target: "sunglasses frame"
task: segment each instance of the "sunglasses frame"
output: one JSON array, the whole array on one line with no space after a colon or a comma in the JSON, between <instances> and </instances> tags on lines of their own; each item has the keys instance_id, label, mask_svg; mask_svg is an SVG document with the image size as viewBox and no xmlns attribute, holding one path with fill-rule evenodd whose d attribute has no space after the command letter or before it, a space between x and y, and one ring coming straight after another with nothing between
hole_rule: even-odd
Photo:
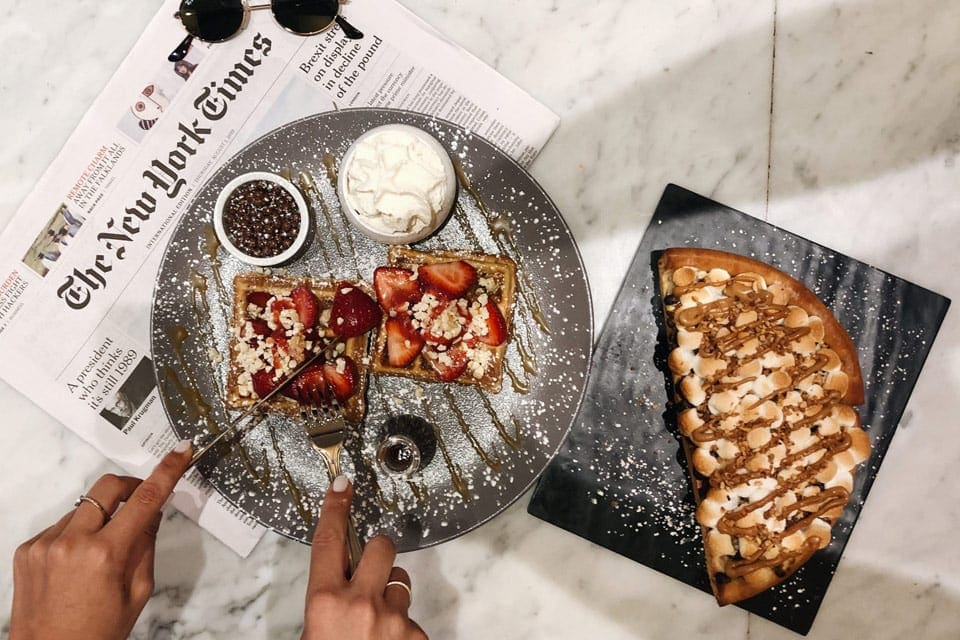
<instances>
[{"instance_id":1,"label":"sunglasses frame","mask_svg":"<svg viewBox=\"0 0 960 640\"><path fill-rule=\"evenodd\" d=\"M218 43L231 40L247 27L251 12L266 9L272 9L272 2L264 4L250 5L247 0L241 0L243 14L243 18L241 23L237 30L225 38L214 40L209 40L187 32L192 37L203 42L212 43ZM290 33L302 36L310 36L325 32L338 23L342 4L339 0L337 2L337 12L326 26L318 30L310 32L301 32L292 30L281 23L277 19L271 10L271 14L274 20L281 28ZM186 29L181 18L179 9L174 15Z\"/></svg>"}]
</instances>

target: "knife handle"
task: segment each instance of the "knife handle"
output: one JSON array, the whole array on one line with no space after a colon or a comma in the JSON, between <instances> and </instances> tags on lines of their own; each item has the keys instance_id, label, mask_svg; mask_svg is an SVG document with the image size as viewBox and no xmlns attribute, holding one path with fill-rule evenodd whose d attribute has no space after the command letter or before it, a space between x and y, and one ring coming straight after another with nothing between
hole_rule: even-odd
<instances>
[{"instance_id":1,"label":"knife handle","mask_svg":"<svg viewBox=\"0 0 960 640\"><path fill-rule=\"evenodd\" d=\"M362 552L362 546L353 519L352 514L348 518L347 546L349 562L348 575L348 579L353 576L359 563Z\"/></svg>"}]
</instances>

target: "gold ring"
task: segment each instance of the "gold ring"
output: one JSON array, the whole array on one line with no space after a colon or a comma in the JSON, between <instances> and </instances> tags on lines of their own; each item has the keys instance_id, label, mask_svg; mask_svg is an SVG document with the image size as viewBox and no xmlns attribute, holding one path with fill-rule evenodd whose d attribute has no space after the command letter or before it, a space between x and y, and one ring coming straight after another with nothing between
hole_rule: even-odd
<instances>
[{"instance_id":1,"label":"gold ring","mask_svg":"<svg viewBox=\"0 0 960 640\"><path fill-rule=\"evenodd\" d=\"M86 495L80 495L74 504L75 508L79 507L83 502L88 502L100 510L104 520L103 524L105 525L110 521L111 517L103 506L95 499Z\"/></svg>"},{"instance_id":2,"label":"gold ring","mask_svg":"<svg viewBox=\"0 0 960 640\"><path fill-rule=\"evenodd\" d=\"M403 588L408 594L409 604L412 604L412 591L410 586L404 582L399 580L392 580L386 583L385 590L392 586L398 586Z\"/></svg>"}]
</instances>

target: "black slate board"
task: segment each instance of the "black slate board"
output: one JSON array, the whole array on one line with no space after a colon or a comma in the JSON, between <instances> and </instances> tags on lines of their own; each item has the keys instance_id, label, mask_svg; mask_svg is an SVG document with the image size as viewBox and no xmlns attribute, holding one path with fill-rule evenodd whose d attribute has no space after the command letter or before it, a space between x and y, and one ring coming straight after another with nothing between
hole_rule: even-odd
<instances>
[{"instance_id":1,"label":"black slate board","mask_svg":"<svg viewBox=\"0 0 960 640\"><path fill-rule=\"evenodd\" d=\"M709 593L699 528L694 521L694 502L673 416L666 411L668 400L664 339L653 266L658 252L672 246L708 247L742 254L767 263L799 279L816 292L850 334L858 349L866 390L866 403L858 409L873 446L871 457L857 475L851 501L834 530L833 541L786 582L737 605L803 635L810 628L950 303L949 299L675 185L668 185L637 251L594 352L594 362L582 407L563 448L544 473L528 507L529 513Z\"/></svg>"}]
</instances>

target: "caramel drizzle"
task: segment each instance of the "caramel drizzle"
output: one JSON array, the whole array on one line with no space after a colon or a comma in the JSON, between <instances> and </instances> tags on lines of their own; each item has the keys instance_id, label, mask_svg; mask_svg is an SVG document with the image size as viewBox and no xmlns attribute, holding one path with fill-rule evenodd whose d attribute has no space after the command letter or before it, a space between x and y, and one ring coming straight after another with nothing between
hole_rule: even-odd
<instances>
[{"instance_id":1,"label":"caramel drizzle","mask_svg":"<svg viewBox=\"0 0 960 640\"><path fill-rule=\"evenodd\" d=\"M529 380L521 380L519 376L513 370L508 362L504 362L504 370L507 374L510 380L513 391L518 394L523 395L527 394L530 390L530 385Z\"/></svg>"},{"instance_id":2,"label":"caramel drizzle","mask_svg":"<svg viewBox=\"0 0 960 640\"><path fill-rule=\"evenodd\" d=\"M387 395L379 376L371 376L373 382L376 386L378 392L377 396L379 397L383 411L389 416L394 416L394 412L387 401ZM415 388L422 389L419 385L415 385Z\"/></svg>"},{"instance_id":3,"label":"caramel drizzle","mask_svg":"<svg viewBox=\"0 0 960 640\"><path fill-rule=\"evenodd\" d=\"M514 332L514 340L517 344L518 350L525 374L525 380L521 381L518 375L510 369L505 361L504 366L511 380L512 386L516 393L525 394L529 392L530 386L529 378L537 374L537 363L533 351L523 343L523 339L519 333ZM462 207L458 203L457 208L462 217L461 226L471 246L483 250L480 241L470 224ZM521 307L519 312L524 313L525 307ZM526 327L530 324L525 322Z\"/></svg>"},{"instance_id":4,"label":"caramel drizzle","mask_svg":"<svg viewBox=\"0 0 960 640\"><path fill-rule=\"evenodd\" d=\"M166 381L176 389L189 416L207 422L212 434L217 435L222 431L215 421L209 420L212 409L192 384L183 382L171 367L165 366L163 370Z\"/></svg>"},{"instance_id":5,"label":"caramel drizzle","mask_svg":"<svg viewBox=\"0 0 960 640\"><path fill-rule=\"evenodd\" d=\"M378 483L376 486L376 495L379 506L386 511L393 512L397 510L399 503L400 488L402 485L392 477L388 476L391 487L392 499L388 500L384 494L383 489ZM423 505L429 504L429 492L426 483L419 479L419 481L407 478L402 481L407 487L417 502Z\"/></svg>"},{"instance_id":6,"label":"caramel drizzle","mask_svg":"<svg viewBox=\"0 0 960 640\"><path fill-rule=\"evenodd\" d=\"M483 405L490 417L501 438L508 446L517 451L522 447L523 439L519 422L516 417L511 416L514 422L515 430L513 435L508 434L504 425L495 411L487 393L477 389Z\"/></svg>"},{"instance_id":7,"label":"caramel drizzle","mask_svg":"<svg viewBox=\"0 0 960 640\"><path fill-rule=\"evenodd\" d=\"M207 431L215 436L221 434L222 430L217 422L213 419L211 406L205 401L193 382L184 383L172 368L165 366L163 370L166 382L174 387L177 391L189 416L202 421ZM242 443L237 441L237 448L231 451L237 451L246 470L258 483L263 489L270 488L270 470L268 465L264 467L262 472L258 471ZM188 376L188 380L192 379L188 370L184 369Z\"/></svg>"},{"instance_id":8,"label":"caramel drizzle","mask_svg":"<svg viewBox=\"0 0 960 640\"><path fill-rule=\"evenodd\" d=\"M192 302L192 306L197 325L199 327L204 326L208 326L208 321L210 317L210 308L206 299L206 294L208 289L206 277L196 271L192 271L190 275L190 280L193 291Z\"/></svg>"},{"instance_id":9,"label":"caramel drizzle","mask_svg":"<svg viewBox=\"0 0 960 640\"><path fill-rule=\"evenodd\" d=\"M212 225L206 224L204 227L204 251L211 265L214 274L215 284L221 306L226 307L226 302L230 297L222 278L221 271L221 264L218 253L221 244Z\"/></svg>"},{"instance_id":10,"label":"caramel drizzle","mask_svg":"<svg viewBox=\"0 0 960 640\"><path fill-rule=\"evenodd\" d=\"M448 405L454 414L461 429L464 434L477 454L487 467L494 471L498 471L502 467L502 462L498 459L486 453L481 445L472 432L470 427L452 392L448 387L444 387L443 392L447 400Z\"/></svg>"},{"instance_id":11,"label":"caramel drizzle","mask_svg":"<svg viewBox=\"0 0 960 640\"><path fill-rule=\"evenodd\" d=\"M435 417L426 402L423 407L429 421L433 426L434 434L437 440L438 445L446 466L451 477L451 482L456 491L458 492L465 503L471 502L471 497L467 483L464 479L460 467L453 462L439 428Z\"/></svg>"},{"instance_id":12,"label":"caramel drizzle","mask_svg":"<svg viewBox=\"0 0 960 640\"><path fill-rule=\"evenodd\" d=\"M166 327L166 332L180 367L186 377L186 382L182 381L174 370L169 367L164 367L164 378L175 387L189 415L203 422L207 431L215 436L223 432L212 414L212 407L203 397L187 363L184 350L185 344L190 335L187 329L178 325ZM198 329L208 342L213 344L209 337L209 307L201 293L206 291L206 279L195 271L191 276L191 282L194 288L194 311ZM264 489L269 488L271 478L269 464L265 465L262 471L258 471L242 441L237 441L235 449L248 473ZM218 383L215 387L220 404L224 406L224 395ZM255 417L256 423L248 428L253 429L264 417ZM203 303L198 303L197 296Z\"/></svg>"},{"instance_id":13,"label":"caramel drizzle","mask_svg":"<svg viewBox=\"0 0 960 640\"><path fill-rule=\"evenodd\" d=\"M167 336L186 380L181 380L177 372L167 365L162 369L166 383L174 387L180 398L188 416L203 422L207 432L215 436L223 432L213 415L213 409L200 393L198 384L186 362L184 347L191 334L185 327L174 325L166 328ZM196 271L191 271L189 281L193 291L191 303L197 330L205 343L214 346L209 332L211 312L207 299L208 282L205 276ZM221 275L221 264L218 253L221 244L212 225L207 224L204 228L203 248L213 270L215 286L220 304L226 309L226 301L230 299ZM248 474L265 490L270 489L272 476L266 451L262 451L264 464L259 469L252 459L242 441L235 441L236 447L231 448L230 453L236 452ZM285 465L272 426L270 433L287 488L303 521L309 526L313 523L313 515ZM249 430L263 422L264 416L255 416ZM220 403L224 404L223 392L218 383L215 387Z\"/></svg>"},{"instance_id":14,"label":"caramel drizzle","mask_svg":"<svg viewBox=\"0 0 960 640\"><path fill-rule=\"evenodd\" d=\"M336 159L331 152L325 152L322 159L326 172L326 177L333 188L336 189L338 178Z\"/></svg>"},{"instance_id":15,"label":"caramel drizzle","mask_svg":"<svg viewBox=\"0 0 960 640\"><path fill-rule=\"evenodd\" d=\"M338 210L341 222L345 230L344 235L349 246L349 256L352 257L358 278L360 274L360 267L350 228L350 224L343 211L341 202L341 206ZM338 176L337 171L336 160L331 153L327 152L322 156L322 161L325 167L327 178L333 188L334 194L338 193L337 188ZM349 257L343 251L340 245L337 235L331 225L331 234L337 243L338 249L343 257ZM325 203L324 208L326 212Z\"/></svg>"},{"instance_id":16,"label":"caramel drizzle","mask_svg":"<svg viewBox=\"0 0 960 640\"><path fill-rule=\"evenodd\" d=\"M266 450L261 450L263 463L260 467L255 466L246 449L242 441L237 443L240 457L249 475L254 478L261 487L265 489L269 488L272 480L269 459L266 454ZM253 428L266 418L262 415L255 418L256 424Z\"/></svg>"},{"instance_id":17,"label":"caramel drizzle","mask_svg":"<svg viewBox=\"0 0 960 640\"><path fill-rule=\"evenodd\" d=\"M199 334L202 343L215 350L216 350L215 340L211 332L212 321L210 308L206 296L208 288L207 283L207 278L199 272L193 271L190 276L190 280L193 290L192 305L195 321L195 327ZM221 386L222 382L219 377L215 375L215 388L219 401L224 405L225 391ZM181 366L186 370L182 351L177 351ZM179 348L183 346L181 341Z\"/></svg>"},{"instance_id":18,"label":"caramel drizzle","mask_svg":"<svg viewBox=\"0 0 960 640\"><path fill-rule=\"evenodd\" d=\"M384 494L383 489L379 483L376 484L377 501L380 507L386 511L392 512L396 510L399 503L398 489L394 480L388 476L391 484L393 499L388 500Z\"/></svg>"},{"instance_id":19,"label":"caramel drizzle","mask_svg":"<svg viewBox=\"0 0 960 640\"><path fill-rule=\"evenodd\" d=\"M339 237L334 226L332 215L322 198L318 198L320 201L322 210L327 221L331 236L335 243L338 252L341 257L347 257L340 242ZM325 167L328 180L336 193L337 186L337 177L334 157L328 152L323 155L322 160ZM317 192L319 196L319 190Z\"/></svg>"},{"instance_id":20,"label":"caramel drizzle","mask_svg":"<svg viewBox=\"0 0 960 640\"><path fill-rule=\"evenodd\" d=\"M482 197L466 175L462 165L458 160L454 158L453 163L456 175L461 186L474 200L486 220L489 230L501 252L511 254L518 266L518 292L529 310L539 328L547 335L551 333L547 319L543 313L538 300L531 290L523 263L523 258L511 234L509 220L504 214L491 212Z\"/></svg>"},{"instance_id":21,"label":"caramel drizzle","mask_svg":"<svg viewBox=\"0 0 960 640\"><path fill-rule=\"evenodd\" d=\"M277 458L286 489L292 500L295 508L302 521L307 527L311 527L315 521L315 517L309 503L305 498L303 491L296 483L285 464L282 448L279 445L273 425L270 425L269 430L272 447Z\"/></svg>"},{"instance_id":22,"label":"caramel drizzle","mask_svg":"<svg viewBox=\"0 0 960 640\"><path fill-rule=\"evenodd\" d=\"M843 487L823 488L816 494L802 498L776 513L776 499L807 484L818 487L815 477L825 469L833 456L851 447L851 438L844 432L820 438L814 444L784 457L775 469L749 471L745 465L750 458L768 453L780 446L789 447L791 433L811 426L829 415L841 399L837 391L827 391L823 400L810 414L792 423L786 420L791 408L785 408L782 425L776 430L771 429L771 440L761 447L752 450L747 443L747 434L756 427L771 427L775 419L759 418L740 425L734 430L722 431L719 426L725 415L714 416L705 409L697 409L703 425L693 430L689 438L698 446L723 438L734 442L741 454L711 475L708 482L714 487L729 488L767 477L776 477L779 487L763 498L723 514L715 527L722 534L759 539L758 550L751 555L728 561L725 573L733 579L766 567L782 567L789 571L820 546L816 536L806 540L801 548L793 551L782 548L782 539L806 527L815 520L848 502L851 493ZM740 368L770 352L788 353L791 344L809 334L809 327L790 328L779 324L789 313L788 306L773 304L773 294L767 290L753 291L753 278L742 274L721 282L711 283L700 281L674 290L676 296L707 286L723 288L727 298L678 310L674 316L677 326L704 333L697 353L705 357L730 357L727 368L703 382L704 390L709 393L735 388L753 381L755 376L722 383ZM754 409L794 388L795 384L821 371L830 359L818 352L813 358L784 370L790 376L790 383L755 401L747 409ZM741 528L736 523L751 513L768 506L763 515L782 519L788 524L781 533L773 533L761 524ZM755 338L759 344L754 353L744 357L728 356ZM742 310L757 311L757 320L738 327L733 325ZM822 451L820 458L798 470L795 465ZM721 326L730 332L719 338L712 338ZM773 549L778 551L771 557L765 557Z\"/></svg>"},{"instance_id":23,"label":"caramel drizzle","mask_svg":"<svg viewBox=\"0 0 960 640\"><path fill-rule=\"evenodd\" d=\"M480 240L470 223L466 213L462 206L458 203L455 205L460 215L460 225L470 245L478 249L482 248Z\"/></svg>"},{"instance_id":24,"label":"caramel drizzle","mask_svg":"<svg viewBox=\"0 0 960 640\"><path fill-rule=\"evenodd\" d=\"M332 220L325 202L321 196L312 175L301 170L298 174L298 182L302 190L308 193L312 201L315 200L319 203L321 210L328 222L328 227L332 227ZM318 238L318 244L325 264L327 269L331 269L332 262L322 239ZM316 234L319 236L319 229Z\"/></svg>"},{"instance_id":25,"label":"caramel drizzle","mask_svg":"<svg viewBox=\"0 0 960 640\"><path fill-rule=\"evenodd\" d=\"M195 417L212 422L211 415L212 408L203 398L199 391L199 386L187 364L184 350L185 342L190 336L189 331L184 327L176 325L166 327L166 333L181 369L186 377L186 384L179 384L179 378L174 375L178 383L177 388L186 407L194 413ZM218 399L222 400L221 388L216 384ZM219 434L219 427L215 428Z\"/></svg>"},{"instance_id":26,"label":"caramel drizzle","mask_svg":"<svg viewBox=\"0 0 960 640\"><path fill-rule=\"evenodd\" d=\"M527 378L527 382L529 385L529 378L538 375L537 361L532 348L527 345L519 334L515 334L515 342L522 366ZM521 307L521 314L523 312Z\"/></svg>"},{"instance_id":27,"label":"caramel drizzle","mask_svg":"<svg viewBox=\"0 0 960 640\"><path fill-rule=\"evenodd\" d=\"M407 478L405 481L409 489L419 503L426 504L429 502L429 492L427 484L421 480L422 481L415 481Z\"/></svg>"}]
</instances>

